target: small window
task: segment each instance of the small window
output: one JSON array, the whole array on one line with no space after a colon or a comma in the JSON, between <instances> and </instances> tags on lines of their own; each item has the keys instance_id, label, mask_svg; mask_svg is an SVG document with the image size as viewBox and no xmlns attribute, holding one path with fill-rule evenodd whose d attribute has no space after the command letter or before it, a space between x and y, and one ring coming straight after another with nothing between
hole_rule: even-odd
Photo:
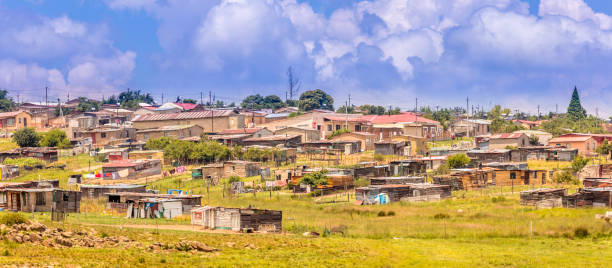
<instances>
[{"instance_id":1,"label":"small window","mask_svg":"<svg viewBox=\"0 0 612 268\"><path fill-rule=\"evenodd\" d=\"M106 138L107 134L106 136L106 133L101 133L101 138Z\"/></svg>"},{"instance_id":2,"label":"small window","mask_svg":"<svg viewBox=\"0 0 612 268\"><path fill-rule=\"evenodd\" d=\"M22 119L20 118L18 118L18 123L21 124L22 123Z\"/></svg>"},{"instance_id":3,"label":"small window","mask_svg":"<svg viewBox=\"0 0 612 268\"><path fill-rule=\"evenodd\" d=\"M235 171L235 166L232 166L232 171Z\"/></svg>"},{"instance_id":4,"label":"small window","mask_svg":"<svg viewBox=\"0 0 612 268\"><path fill-rule=\"evenodd\" d=\"M355 130L356 132L360 132L361 130L361 126L359 125L355 125Z\"/></svg>"},{"instance_id":5,"label":"small window","mask_svg":"<svg viewBox=\"0 0 612 268\"><path fill-rule=\"evenodd\" d=\"M166 131L164 134L165 137L168 137L169 135L168 131L167 133Z\"/></svg>"},{"instance_id":6,"label":"small window","mask_svg":"<svg viewBox=\"0 0 612 268\"><path fill-rule=\"evenodd\" d=\"M319 130L321 130L321 125L317 125L317 130L321 131Z\"/></svg>"},{"instance_id":7,"label":"small window","mask_svg":"<svg viewBox=\"0 0 612 268\"><path fill-rule=\"evenodd\" d=\"M336 130L340 130L341 126L340 125L336 125L335 129L336 127Z\"/></svg>"},{"instance_id":8,"label":"small window","mask_svg":"<svg viewBox=\"0 0 612 268\"><path fill-rule=\"evenodd\" d=\"M64 202L68 202L69 200L69 194L65 193L63 195L63 200Z\"/></svg>"},{"instance_id":9,"label":"small window","mask_svg":"<svg viewBox=\"0 0 612 268\"><path fill-rule=\"evenodd\" d=\"M516 173L515 172L511 172L510 175L510 179L516 179Z\"/></svg>"},{"instance_id":10,"label":"small window","mask_svg":"<svg viewBox=\"0 0 612 268\"><path fill-rule=\"evenodd\" d=\"M144 134L144 139L149 139L149 135L148 134Z\"/></svg>"}]
</instances>

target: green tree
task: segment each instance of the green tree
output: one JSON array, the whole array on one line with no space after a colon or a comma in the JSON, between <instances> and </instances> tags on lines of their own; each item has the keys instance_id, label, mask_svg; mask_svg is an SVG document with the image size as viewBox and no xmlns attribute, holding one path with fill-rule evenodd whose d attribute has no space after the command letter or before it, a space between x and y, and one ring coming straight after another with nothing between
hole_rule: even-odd
<instances>
[{"instance_id":1,"label":"green tree","mask_svg":"<svg viewBox=\"0 0 612 268\"><path fill-rule=\"evenodd\" d=\"M120 93L118 97L115 97L113 94L109 99L103 100L103 104L115 104L120 103L122 108L139 108L139 103L143 103L154 104L154 100L152 96L148 93L143 93L139 90L132 90L128 88L126 91Z\"/></svg>"},{"instance_id":2,"label":"green tree","mask_svg":"<svg viewBox=\"0 0 612 268\"><path fill-rule=\"evenodd\" d=\"M332 97L320 89L313 90L307 91L301 94L298 103L299 110L308 111L315 109L333 110L333 105L334 101Z\"/></svg>"},{"instance_id":3,"label":"green tree","mask_svg":"<svg viewBox=\"0 0 612 268\"><path fill-rule=\"evenodd\" d=\"M181 102L183 103L187 103L196 104L197 102L196 100L187 98L188 99L182 99Z\"/></svg>"},{"instance_id":4,"label":"green tree","mask_svg":"<svg viewBox=\"0 0 612 268\"><path fill-rule=\"evenodd\" d=\"M7 112L12 111L15 106L15 104L12 98L8 98L7 95L8 95L8 91L6 90L0 90L0 111L3 112Z\"/></svg>"},{"instance_id":5,"label":"green tree","mask_svg":"<svg viewBox=\"0 0 612 268\"><path fill-rule=\"evenodd\" d=\"M609 143L607 139L604 139L602 143L596 150L596 152L602 155L609 155L612 150L612 144Z\"/></svg>"},{"instance_id":6,"label":"green tree","mask_svg":"<svg viewBox=\"0 0 612 268\"><path fill-rule=\"evenodd\" d=\"M76 110L79 112L91 112L92 110L99 111L100 109L100 102L95 100L93 100L83 97L79 97L78 99L79 101Z\"/></svg>"},{"instance_id":7,"label":"green tree","mask_svg":"<svg viewBox=\"0 0 612 268\"><path fill-rule=\"evenodd\" d=\"M539 137L535 135L531 135L529 138L529 144L533 146L539 145Z\"/></svg>"},{"instance_id":8,"label":"green tree","mask_svg":"<svg viewBox=\"0 0 612 268\"><path fill-rule=\"evenodd\" d=\"M576 86L573 91L571 99L568 107L567 112L568 115L571 120L576 121L583 119L586 117L586 110L582 107L578 92Z\"/></svg>"},{"instance_id":9,"label":"green tree","mask_svg":"<svg viewBox=\"0 0 612 268\"><path fill-rule=\"evenodd\" d=\"M241 106L242 108L253 109L277 109L285 106L285 103L278 96L274 95L269 95L264 97L259 94L255 95L249 95L242 101Z\"/></svg>"},{"instance_id":10,"label":"green tree","mask_svg":"<svg viewBox=\"0 0 612 268\"><path fill-rule=\"evenodd\" d=\"M320 170L322 171L318 171L305 174L303 177L300 181L301 184L305 184L313 186L326 185L328 184L328 181L327 170Z\"/></svg>"},{"instance_id":11,"label":"green tree","mask_svg":"<svg viewBox=\"0 0 612 268\"><path fill-rule=\"evenodd\" d=\"M147 140L146 145L145 143L145 148L149 150L165 150L166 147L174 140L173 138L165 137L161 137L159 138L151 139Z\"/></svg>"},{"instance_id":12,"label":"green tree","mask_svg":"<svg viewBox=\"0 0 612 268\"><path fill-rule=\"evenodd\" d=\"M42 135L42 137L40 141L40 146L47 147L56 147L60 149L67 148L71 146L70 141L65 133L66 132L55 128Z\"/></svg>"},{"instance_id":13,"label":"green tree","mask_svg":"<svg viewBox=\"0 0 612 268\"><path fill-rule=\"evenodd\" d=\"M13 137L12 137L14 142L16 143L21 147L37 147L39 146L40 136L36 132L34 128L26 127L18 130L14 132Z\"/></svg>"},{"instance_id":14,"label":"green tree","mask_svg":"<svg viewBox=\"0 0 612 268\"><path fill-rule=\"evenodd\" d=\"M449 168L460 168L465 166L470 163L471 159L465 154L455 154L448 157L447 161Z\"/></svg>"},{"instance_id":15,"label":"green tree","mask_svg":"<svg viewBox=\"0 0 612 268\"><path fill-rule=\"evenodd\" d=\"M588 163L589 160L581 155L580 154L573 160L572 165L572 170L576 173L583 169Z\"/></svg>"}]
</instances>

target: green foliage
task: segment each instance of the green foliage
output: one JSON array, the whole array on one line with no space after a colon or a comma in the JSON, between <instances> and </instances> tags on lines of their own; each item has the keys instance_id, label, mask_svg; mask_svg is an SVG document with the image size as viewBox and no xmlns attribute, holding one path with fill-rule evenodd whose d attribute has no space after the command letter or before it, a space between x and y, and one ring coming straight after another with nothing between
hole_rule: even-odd
<instances>
[{"instance_id":1,"label":"green foliage","mask_svg":"<svg viewBox=\"0 0 612 268\"><path fill-rule=\"evenodd\" d=\"M76 111L80 112L84 112L99 111L100 109L100 102L95 100L91 100L87 98L83 97L79 97L78 99L79 101L77 105Z\"/></svg>"},{"instance_id":2,"label":"green foliage","mask_svg":"<svg viewBox=\"0 0 612 268\"><path fill-rule=\"evenodd\" d=\"M506 198L503 196L500 196L496 197L492 197L492 202L495 203L500 203L506 201Z\"/></svg>"},{"instance_id":3,"label":"green foliage","mask_svg":"<svg viewBox=\"0 0 612 268\"><path fill-rule=\"evenodd\" d=\"M340 135L346 133L350 133L351 131L345 128L341 128L343 129L336 130L334 131L325 138L330 139L332 138Z\"/></svg>"},{"instance_id":4,"label":"green foliage","mask_svg":"<svg viewBox=\"0 0 612 268\"><path fill-rule=\"evenodd\" d=\"M34 158L16 158L12 159L10 158L6 158L3 163L7 165L16 165L20 167L27 166L32 167L36 166L45 165L45 164L46 163L41 160Z\"/></svg>"},{"instance_id":5,"label":"green foliage","mask_svg":"<svg viewBox=\"0 0 612 268\"><path fill-rule=\"evenodd\" d=\"M570 116L563 114L565 115L558 115L557 117L542 123L541 129L542 129L556 136L564 134L573 132L578 133L606 133L602 125L604 121L593 116L589 116L580 120L576 121L570 118Z\"/></svg>"},{"instance_id":6,"label":"green foliage","mask_svg":"<svg viewBox=\"0 0 612 268\"><path fill-rule=\"evenodd\" d=\"M487 117L491 122L490 129L492 133L510 133L515 131L524 129L522 126L515 124L510 121L505 120L504 117L507 117L510 112L507 108L502 110L501 105L497 105L489 111Z\"/></svg>"},{"instance_id":7,"label":"green foliage","mask_svg":"<svg viewBox=\"0 0 612 268\"><path fill-rule=\"evenodd\" d=\"M578 227L574 229L574 237L579 238L585 238L589 236L589 230L583 227Z\"/></svg>"},{"instance_id":8,"label":"green foliage","mask_svg":"<svg viewBox=\"0 0 612 268\"><path fill-rule=\"evenodd\" d=\"M600 146L596 149L596 152L602 155L606 155L610 154L611 151L612 153L612 144L607 141L609 140L605 139L604 140Z\"/></svg>"},{"instance_id":9,"label":"green foliage","mask_svg":"<svg viewBox=\"0 0 612 268\"><path fill-rule=\"evenodd\" d=\"M299 99L298 104L299 109L303 111L309 111L315 109L333 110L333 105L334 101L332 97L320 89L315 89L317 90L312 90L302 93Z\"/></svg>"},{"instance_id":10,"label":"green foliage","mask_svg":"<svg viewBox=\"0 0 612 268\"><path fill-rule=\"evenodd\" d=\"M446 130L449 128L450 122L452 122L454 118L452 115L452 111L450 109L444 108L436 111L432 111L431 108L427 107L421 107L421 112L424 112L423 117L437 121L441 124L444 130Z\"/></svg>"},{"instance_id":11,"label":"green foliage","mask_svg":"<svg viewBox=\"0 0 612 268\"><path fill-rule=\"evenodd\" d=\"M555 174L553 177L553 181L557 183L570 183L577 184L577 179L575 178L570 170L563 170L563 171L555 173Z\"/></svg>"},{"instance_id":12,"label":"green foliage","mask_svg":"<svg viewBox=\"0 0 612 268\"><path fill-rule=\"evenodd\" d=\"M47 147L56 147L60 149L67 148L71 147L70 141L67 136L65 132L65 131L58 129L55 128L42 135L42 139L40 141L40 146Z\"/></svg>"},{"instance_id":13,"label":"green foliage","mask_svg":"<svg viewBox=\"0 0 612 268\"><path fill-rule=\"evenodd\" d=\"M571 99L567 110L567 114L569 118L573 121L577 121L585 118L586 116L586 110L582 107L577 89L576 86L573 91Z\"/></svg>"},{"instance_id":14,"label":"green foliage","mask_svg":"<svg viewBox=\"0 0 612 268\"><path fill-rule=\"evenodd\" d=\"M374 160L378 162L381 162L385 160L385 156L382 154L375 154L374 156Z\"/></svg>"},{"instance_id":15,"label":"green foliage","mask_svg":"<svg viewBox=\"0 0 612 268\"><path fill-rule=\"evenodd\" d=\"M357 187L364 187L370 185L370 183L369 179L365 178L357 178L354 183L354 186Z\"/></svg>"},{"instance_id":16,"label":"green foliage","mask_svg":"<svg viewBox=\"0 0 612 268\"><path fill-rule=\"evenodd\" d=\"M161 138L150 139L146 142L145 147L146 149L151 150L163 150L165 149L167 145L171 143L173 139L168 137L159 137Z\"/></svg>"},{"instance_id":17,"label":"green foliage","mask_svg":"<svg viewBox=\"0 0 612 268\"><path fill-rule=\"evenodd\" d=\"M235 182L239 182L240 181L240 177L238 176L231 176L228 181L229 184L231 184Z\"/></svg>"},{"instance_id":18,"label":"green foliage","mask_svg":"<svg viewBox=\"0 0 612 268\"><path fill-rule=\"evenodd\" d=\"M535 146L539 144L539 137L535 135L531 135L529 138L529 144L533 146Z\"/></svg>"},{"instance_id":19,"label":"green foliage","mask_svg":"<svg viewBox=\"0 0 612 268\"><path fill-rule=\"evenodd\" d=\"M197 102L196 100L187 98L188 99L182 99L181 102L184 103L196 104Z\"/></svg>"},{"instance_id":20,"label":"green foliage","mask_svg":"<svg viewBox=\"0 0 612 268\"><path fill-rule=\"evenodd\" d=\"M287 105L281 100L281 98L275 95L269 95L264 97L259 94L254 95L249 95L242 101L241 106L242 108L255 109L278 109Z\"/></svg>"},{"instance_id":21,"label":"green foliage","mask_svg":"<svg viewBox=\"0 0 612 268\"><path fill-rule=\"evenodd\" d=\"M153 104L154 102L153 97L148 93L143 93L139 90L130 90L129 88L125 91L120 93L118 97L116 97L113 95L107 99L103 100L103 104L115 104L120 103L121 108L135 108L133 109L139 108L139 103L144 103Z\"/></svg>"},{"instance_id":22,"label":"green foliage","mask_svg":"<svg viewBox=\"0 0 612 268\"><path fill-rule=\"evenodd\" d=\"M290 118L302 115L305 113L299 111L297 112L291 112L288 116L288 118Z\"/></svg>"},{"instance_id":23,"label":"green foliage","mask_svg":"<svg viewBox=\"0 0 612 268\"><path fill-rule=\"evenodd\" d=\"M12 138L20 147L37 147L39 146L39 142L41 137L36 132L34 128L29 127L25 127L15 131Z\"/></svg>"},{"instance_id":24,"label":"green foliage","mask_svg":"<svg viewBox=\"0 0 612 268\"><path fill-rule=\"evenodd\" d=\"M367 115L378 115L389 114L389 113L393 115L395 114L399 114L401 111L399 107L394 108L390 110L386 110L386 108L382 106L378 106L366 104L358 107L358 109L362 114Z\"/></svg>"},{"instance_id":25,"label":"green foliage","mask_svg":"<svg viewBox=\"0 0 612 268\"><path fill-rule=\"evenodd\" d=\"M227 160L231 158L232 154L232 149L217 142L208 140L210 141L203 141L194 145L190 154L189 159L196 161L203 162L211 162Z\"/></svg>"},{"instance_id":26,"label":"green foliage","mask_svg":"<svg viewBox=\"0 0 612 268\"><path fill-rule=\"evenodd\" d=\"M378 217L383 217L387 216L386 212L384 211L379 211L377 214Z\"/></svg>"},{"instance_id":27,"label":"green foliage","mask_svg":"<svg viewBox=\"0 0 612 268\"><path fill-rule=\"evenodd\" d=\"M15 106L15 104L12 98L7 98L8 92L7 90L0 90L0 111L3 112L7 112L12 111Z\"/></svg>"},{"instance_id":28,"label":"green foliage","mask_svg":"<svg viewBox=\"0 0 612 268\"><path fill-rule=\"evenodd\" d=\"M438 213L434 215L434 219L449 219L450 217L450 215L445 213Z\"/></svg>"},{"instance_id":29,"label":"green foliage","mask_svg":"<svg viewBox=\"0 0 612 268\"><path fill-rule=\"evenodd\" d=\"M581 155L579 154L572 162L572 170L576 173L578 172L588 164L589 160L585 158Z\"/></svg>"},{"instance_id":30,"label":"green foliage","mask_svg":"<svg viewBox=\"0 0 612 268\"><path fill-rule=\"evenodd\" d=\"M446 163L439 165L437 169L434 171L434 175L441 175L448 174L450 171L448 164L449 163Z\"/></svg>"},{"instance_id":31,"label":"green foliage","mask_svg":"<svg viewBox=\"0 0 612 268\"><path fill-rule=\"evenodd\" d=\"M453 169L456 168L460 168L465 166L471 162L470 158L465 154L455 154L448 157L447 162L448 166Z\"/></svg>"},{"instance_id":32,"label":"green foliage","mask_svg":"<svg viewBox=\"0 0 612 268\"><path fill-rule=\"evenodd\" d=\"M248 152L244 153L243 158L246 160L260 162L258 161L263 161L265 162L270 161L274 158L275 154L275 151L269 148L261 149L255 147L251 147L246 151Z\"/></svg>"},{"instance_id":33,"label":"green foliage","mask_svg":"<svg viewBox=\"0 0 612 268\"><path fill-rule=\"evenodd\" d=\"M395 211L388 211L387 214L387 216L395 216L396 215Z\"/></svg>"},{"instance_id":34,"label":"green foliage","mask_svg":"<svg viewBox=\"0 0 612 268\"><path fill-rule=\"evenodd\" d=\"M305 184L313 186L326 185L328 184L328 181L327 170L322 170L320 171L312 172L305 175L303 177L300 181L301 184Z\"/></svg>"},{"instance_id":35,"label":"green foliage","mask_svg":"<svg viewBox=\"0 0 612 268\"><path fill-rule=\"evenodd\" d=\"M7 213L3 213L3 214L0 218L0 224L4 224L5 225L10 226L18 224L27 223L29 222L24 216L18 213L9 212Z\"/></svg>"}]
</instances>

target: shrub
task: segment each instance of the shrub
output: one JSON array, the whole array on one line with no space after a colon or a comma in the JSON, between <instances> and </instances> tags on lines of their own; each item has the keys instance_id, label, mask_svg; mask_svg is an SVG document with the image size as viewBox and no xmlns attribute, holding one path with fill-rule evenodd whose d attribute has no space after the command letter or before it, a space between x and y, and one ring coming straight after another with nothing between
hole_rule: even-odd
<instances>
[{"instance_id":1,"label":"shrub","mask_svg":"<svg viewBox=\"0 0 612 268\"><path fill-rule=\"evenodd\" d=\"M384 212L386 211L379 211L377 215L379 217L384 217L388 215Z\"/></svg>"},{"instance_id":2,"label":"shrub","mask_svg":"<svg viewBox=\"0 0 612 268\"><path fill-rule=\"evenodd\" d=\"M238 182L242 179L238 176L231 176L229 179L228 183L231 184L235 182Z\"/></svg>"},{"instance_id":3,"label":"shrub","mask_svg":"<svg viewBox=\"0 0 612 268\"><path fill-rule=\"evenodd\" d=\"M573 160L572 164L572 168L575 173L579 172L579 171L586 166L589 160L585 158L581 155L579 155Z\"/></svg>"},{"instance_id":4,"label":"shrub","mask_svg":"<svg viewBox=\"0 0 612 268\"><path fill-rule=\"evenodd\" d=\"M350 133L351 131L345 128L337 130L336 130L331 133L331 134L326 137L327 139L331 139L332 138L340 135L346 133Z\"/></svg>"},{"instance_id":5,"label":"shrub","mask_svg":"<svg viewBox=\"0 0 612 268\"><path fill-rule=\"evenodd\" d=\"M18 130L14 132L13 136L13 140L21 147L38 147L40 139L40 137L36 132L34 128L26 127Z\"/></svg>"},{"instance_id":6,"label":"shrub","mask_svg":"<svg viewBox=\"0 0 612 268\"><path fill-rule=\"evenodd\" d=\"M369 179L365 178L357 178L354 183L354 186L357 187L364 187L370 185L370 183Z\"/></svg>"},{"instance_id":7,"label":"shrub","mask_svg":"<svg viewBox=\"0 0 612 268\"><path fill-rule=\"evenodd\" d=\"M387 216L394 216L397 214L393 211L388 211L387 214Z\"/></svg>"},{"instance_id":8,"label":"shrub","mask_svg":"<svg viewBox=\"0 0 612 268\"><path fill-rule=\"evenodd\" d=\"M435 175L441 175L448 174L449 172L449 167L447 163L443 164L441 164L434 172Z\"/></svg>"},{"instance_id":9,"label":"shrub","mask_svg":"<svg viewBox=\"0 0 612 268\"><path fill-rule=\"evenodd\" d=\"M434 219L446 219L450 218L450 215L445 213L436 213L438 214L434 215Z\"/></svg>"},{"instance_id":10,"label":"shrub","mask_svg":"<svg viewBox=\"0 0 612 268\"><path fill-rule=\"evenodd\" d=\"M22 215L18 213L14 213L8 212L10 213L6 213L0 217L0 223L5 225L10 226L17 224L28 223L29 221Z\"/></svg>"},{"instance_id":11,"label":"shrub","mask_svg":"<svg viewBox=\"0 0 612 268\"><path fill-rule=\"evenodd\" d=\"M305 184L312 185L310 186L327 185L328 183L328 177L326 176L327 170L323 170L315 172L309 173L305 175L304 176L300 182L300 183Z\"/></svg>"},{"instance_id":12,"label":"shrub","mask_svg":"<svg viewBox=\"0 0 612 268\"><path fill-rule=\"evenodd\" d=\"M145 263L145 258L144 257L140 257L138 261L140 262L138 263Z\"/></svg>"},{"instance_id":13,"label":"shrub","mask_svg":"<svg viewBox=\"0 0 612 268\"><path fill-rule=\"evenodd\" d=\"M574 229L574 237L579 238L586 238L589 234L589 233L587 229L583 227L578 227Z\"/></svg>"},{"instance_id":14,"label":"shrub","mask_svg":"<svg viewBox=\"0 0 612 268\"><path fill-rule=\"evenodd\" d=\"M10 254L8 250L5 250L2 254L2 256L10 256Z\"/></svg>"},{"instance_id":15,"label":"shrub","mask_svg":"<svg viewBox=\"0 0 612 268\"><path fill-rule=\"evenodd\" d=\"M385 158L384 155L380 154L375 154L374 156L374 160L379 162L384 161Z\"/></svg>"},{"instance_id":16,"label":"shrub","mask_svg":"<svg viewBox=\"0 0 612 268\"><path fill-rule=\"evenodd\" d=\"M61 130L57 129L51 129L50 131L42 135L40 142L40 145L46 147L56 147L61 149L70 147L71 145L69 140L65 132Z\"/></svg>"},{"instance_id":17,"label":"shrub","mask_svg":"<svg viewBox=\"0 0 612 268\"><path fill-rule=\"evenodd\" d=\"M470 159L466 154L456 154L448 157L447 163L450 169L451 168L460 168L465 166L470 163L471 160Z\"/></svg>"},{"instance_id":18,"label":"shrub","mask_svg":"<svg viewBox=\"0 0 612 268\"><path fill-rule=\"evenodd\" d=\"M497 203L506 201L506 198L503 196L499 196L497 197L493 197L492 200L493 203Z\"/></svg>"},{"instance_id":19,"label":"shrub","mask_svg":"<svg viewBox=\"0 0 612 268\"><path fill-rule=\"evenodd\" d=\"M572 174L570 170L563 170L565 171L558 172L554 174L553 178L554 182L559 183L571 183L575 184L579 182L578 181Z\"/></svg>"},{"instance_id":20,"label":"shrub","mask_svg":"<svg viewBox=\"0 0 612 268\"><path fill-rule=\"evenodd\" d=\"M20 167L27 166L31 167L43 165L44 167L45 163L44 161L34 158L17 158L13 159L6 159L3 164L12 165L16 165Z\"/></svg>"}]
</instances>

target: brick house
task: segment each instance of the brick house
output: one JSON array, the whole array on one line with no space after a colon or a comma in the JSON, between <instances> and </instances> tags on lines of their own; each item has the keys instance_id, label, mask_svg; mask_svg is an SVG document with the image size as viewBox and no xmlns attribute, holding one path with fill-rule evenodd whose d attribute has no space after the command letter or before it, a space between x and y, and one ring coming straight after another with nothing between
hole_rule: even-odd
<instances>
[{"instance_id":1,"label":"brick house","mask_svg":"<svg viewBox=\"0 0 612 268\"><path fill-rule=\"evenodd\" d=\"M134 128L138 130L157 128L170 125L197 125L203 128L203 132L210 133L220 132L227 129L239 129L244 128L244 115L241 115L232 110L207 110L209 111L186 112L178 113L156 114L146 114L137 116L132 120Z\"/></svg>"},{"instance_id":2,"label":"brick house","mask_svg":"<svg viewBox=\"0 0 612 268\"><path fill-rule=\"evenodd\" d=\"M596 149L598 145L597 141L591 136L561 136L563 137L558 137L548 140L548 145L551 146L563 147L573 149L578 149L579 154L585 155L594 154Z\"/></svg>"},{"instance_id":3,"label":"brick house","mask_svg":"<svg viewBox=\"0 0 612 268\"><path fill-rule=\"evenodd\" d=\"M490 136L489 141L489 149L504 149L509 146L512 147L522 147L529 146L529 138L526 134L522 133L497 133L499 134L494 134Z\"/></svg>"},{"instance_id":4,"label":"brick house","mask_svg":"<svg viewBox=\"0 0 612 268\"><path fill-rule=\"evenodd\" d=\"M28 112L21 110L18 111L1 113L0 114L0 128L3 130L8 130L10 131L22 128L24 127L33 126L32 115Z\"/></svg>"}]
</instances>

